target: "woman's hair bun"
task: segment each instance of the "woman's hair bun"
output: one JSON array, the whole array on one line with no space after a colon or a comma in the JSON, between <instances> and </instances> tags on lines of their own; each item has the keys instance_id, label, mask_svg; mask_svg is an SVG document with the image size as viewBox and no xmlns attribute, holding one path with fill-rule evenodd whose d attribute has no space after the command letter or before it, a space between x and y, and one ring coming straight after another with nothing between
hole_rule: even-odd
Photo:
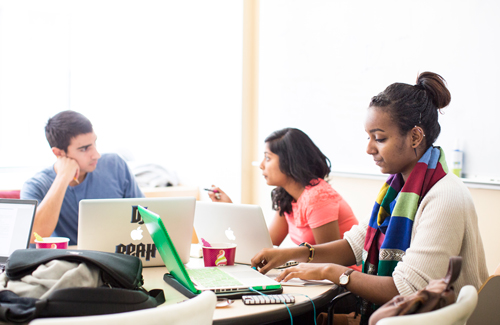
<instances>
[{"instance_id":1,"label":"woman's hair bun","mask_svg":"<svg viewBox=\"0 0 500 325\"><path fill-rule=\"evenodd\" d=\"M451 100L451 95L449 91L446 86L446 82L444 78L438 74L431 72L422 72L418 77L416 83L416 87L420 88L426 92L438 110L447 106L448 106Z\"/></svg>"}]
</instances>

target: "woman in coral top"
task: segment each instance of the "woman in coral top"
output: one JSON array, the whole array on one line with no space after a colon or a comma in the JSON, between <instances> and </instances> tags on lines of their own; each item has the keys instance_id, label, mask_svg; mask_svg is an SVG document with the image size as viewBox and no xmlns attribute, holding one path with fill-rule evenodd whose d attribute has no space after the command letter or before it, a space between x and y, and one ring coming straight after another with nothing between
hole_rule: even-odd
<instances>
[{"instance_id":1,"label":"woman in coral top","mask_svg":"<svg viewBox=\"0 0 500 325\"><path fill-rule=\"evenodd\" d=\"M260 166L268 185L277 186L272 192L272 205L276 213L274 218L269 227L270 234L273 244L279 246L285 238L289 234L292 241L298 245L305 242L312 245L329 242L343 238L343 234L359 223L347 202L323 179L330 173L330 161L303 131L292 128L286 128L275 132L266 138L264 158ZM213 202L231 202L231 200L220 188L213 186L214 192L208 193Z\"/></svg>"}]
</instances>

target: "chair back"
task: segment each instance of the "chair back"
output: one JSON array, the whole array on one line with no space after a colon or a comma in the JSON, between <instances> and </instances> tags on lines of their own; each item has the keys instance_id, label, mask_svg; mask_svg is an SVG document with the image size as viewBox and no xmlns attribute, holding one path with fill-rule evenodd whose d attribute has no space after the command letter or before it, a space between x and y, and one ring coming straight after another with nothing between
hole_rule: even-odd
<instances>
[{"instance_id":1,"label":"chair back","mask_svg":"<svg viewBox=\"0 0 500 325\"><path fill-rule=\"evenodd\" d=\"M191 299L181 303L169 305L162 305L158 307L130 312L93 316L71 317L45 318L39 318L32 321L29 325L55 325L72 324L79 325L100 325L109 324L132 325L162 325L166 324L173 325L209 325L213 323L213 315L217 299L215 294L210 291L206 291Z\"/></svg>"},{"instance_id":2,"label":"chair back","mask_svg":"<svg viewBox=\"0 0 500 325\"><path fill-rule=\"evenodd\" d=\"M0 191L0 198L15 199L20 199L20 190L2 190L4 191Z\"/></svg>"},{"instance_id":3,"label":"chair back","mask_svg":"<svg viewBox=\"0 0 500 325\"><path fill-rule=\"evenodd\" d=\"M499 324L500 316L500 275L491 275L485 282L480 289L478 295L478 301L477 306L467 322L468 325L474 325L479 324L483 325L494 324Z\"/></svg>"},{"instance_id":4,"label":"chair back","mask_svg":"<svg viewBox=\"0 0 500 325\"><path fill-rule=\"evenodd\" d=\"M464 325L474 310L478 301L478 297L477 290L472 285L467 285L462 288L455 303L434 311L425 313L391 317L382 319L376 323L379 325L412 325L429 324L452 325Z\"/></svg>"}]
</instances>

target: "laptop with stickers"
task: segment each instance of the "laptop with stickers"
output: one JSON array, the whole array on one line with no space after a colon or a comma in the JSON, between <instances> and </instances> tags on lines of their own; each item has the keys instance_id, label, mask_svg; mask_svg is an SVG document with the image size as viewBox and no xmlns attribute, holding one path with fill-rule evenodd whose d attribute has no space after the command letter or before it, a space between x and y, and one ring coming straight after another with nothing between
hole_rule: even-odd
<instances>
[{"instance_id":1,"label":"laptop with stickers","mask_svg":"<svg viewBox=\"0 0 500 325\"><path fill-rule=\"evenodd\" d=\"M3 269L8 258L12 252L18 249L24 249L29 248L29 244L35 215L37 206L37 200L0 199L0 271Z\"/></svg>"},{"instance_id":2,"label":"laptop with stickers","mask_svg":"<svg viewBox=\"0 0 500 325\"><path fill-rule=\"evenodd\" d=\"M236 265L217 267L208 267L192 269L187 269L183 264L177 252L176 247L172 241L168 232L159 215L149 209L145 209L140 206L138 208L149 232L158 249L159 253L172 277L192 294L197 294L205 290L213 290L216 294L236 292L248 292L250 287L254 290L272 290L281 289L281 284L253 269L246 265ZM169 283L164 276L165 281Z\"/></svg>"},{"instance_id":3,"label":"laptop with stickers","mask_svg":"<svg viewBox=\"0 0 500 325\"><path fill-rule=\"evenodd\" d=\"M81 200L79 206L78 249L121 253L136 256L141 259L144 266L164 266L163 262L149 233L146 228L137 208L139 205L160 213L163 222L172 235L172 240L177 247L182 262L187 263L190 257L190 251L196 198L192 197L170 197L168 198L134 198L112 199L95 199Z\"/></svg>"}]
</instances>

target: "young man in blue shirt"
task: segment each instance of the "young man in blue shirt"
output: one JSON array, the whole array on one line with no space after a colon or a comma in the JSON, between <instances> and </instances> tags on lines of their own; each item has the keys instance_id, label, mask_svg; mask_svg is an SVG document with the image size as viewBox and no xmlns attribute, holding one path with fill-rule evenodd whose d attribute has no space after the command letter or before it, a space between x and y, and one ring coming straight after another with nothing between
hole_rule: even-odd
<instances>
[{"instance_id":1,"label":"young man in blue shirt","mask_svg":"<svg viewBox=\"0 0 500 325\"><path fill-rule=\"evenodd\" d=\"M126 163L118 154L106 154L100 155L96 147L96 137L91 122L82 114L72 111L63 111L48 120L45 130L46 136L52 151L57 158L54 165L43 170L27 181L23 186L21 193L21 199L36 199L39 203L34 221L33 230L43 237L54 236L70 237L70 245L77 245L79 201L83 199L125 198L144 197Z\"/></svg>"}]
</instances>

